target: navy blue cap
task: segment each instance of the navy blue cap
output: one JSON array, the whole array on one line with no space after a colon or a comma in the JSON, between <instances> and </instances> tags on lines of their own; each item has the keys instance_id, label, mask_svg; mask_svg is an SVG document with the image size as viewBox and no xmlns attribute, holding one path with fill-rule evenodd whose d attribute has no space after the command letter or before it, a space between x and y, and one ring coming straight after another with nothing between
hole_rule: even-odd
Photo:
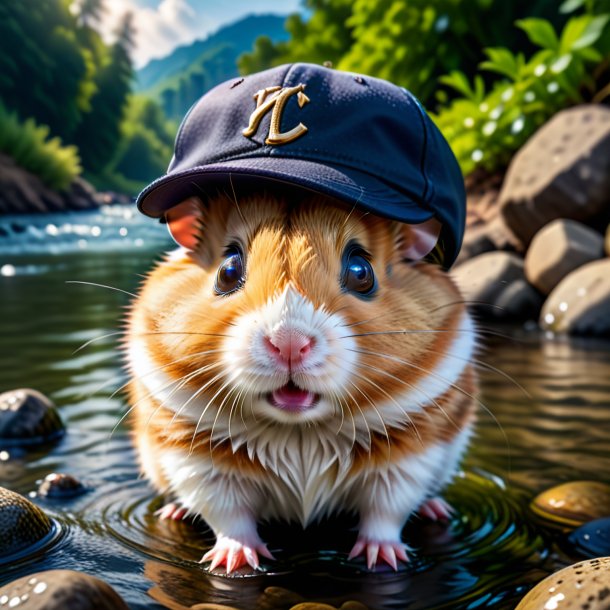
<instances>
[{"instance_id":1,"label":"navy blue cap","mask_svg":"<svg viewBox=\"0 0 610 610\"><path fill-rule=\"evenodd\" d=\"M146 215L159 218L169 209L191 195L200 195L216 187L228 186L229 177L257 182L266 179L305 188L335 197L374 214L407 223L421 223L434 216L442 223L440 246L444 254L444 266L449 267L457 256L462 242L465 220L465 194L463 178L455 157L443 136L411 93L384 80L309 64L300 63L277 67L218 85L194 104L182 122L176 140L174 154L167 173L144 189L137 198L137 207Z\"/></svg>"}]
</instances>

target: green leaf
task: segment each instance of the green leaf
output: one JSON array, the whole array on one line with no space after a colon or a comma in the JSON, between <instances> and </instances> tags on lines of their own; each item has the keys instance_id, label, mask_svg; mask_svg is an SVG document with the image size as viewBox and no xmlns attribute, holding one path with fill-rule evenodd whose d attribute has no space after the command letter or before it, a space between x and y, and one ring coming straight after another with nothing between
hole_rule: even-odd
<instances>
[{"instance_id":1,"label":"green leaf","mask_svg":"<svg viewBox=\"0 0 610 610\"><path fill-rule=\"evenodd\" d=\"M559 41L555 31L551 23L545 19L535 18L528 18L526 19L517 20L516 25L526 33L531 42L545 49L558 50L559 46Z\"/></svg>"},{"instance_id":2,"label":"green leaf","mask_svg":"<svg viewBox=\"0 0 610 610\"><path fill-rule=\"evenodd\" d=\"M581 15L583 16L574 17L569 20L562 33L560 43L560 49L562 54L592 46L600 37L610 18L610 15L601 15L597 17L593 17L589 15Z\"/></svg>"},{"instance_id":3,"label":"green leaf","mask_svg":"<svg viewBox=\"0 0 610 610\"><path fill-rule=\"evenodd\" d=\"M518 57L513 54L506 48L501 47L497 48L486 48L485 52L489 58L489 61L482 62L479 66L483 69L499 73L509 77L513 80L517 80L521 64Z\"/></svg>"},{"instance_id":4,"label":"green leaf","mask_svg":"<svg viewBox=\"0 0 610 610\"><path fill-rule=\"evenodd\" d=\"M454 89L460 93L465 97L472 100L476 98L476 93L472 88L466 76L462 71L454 70L448 75L440 76L439 81L448 86Z\"/></svg>"},{"instance_id":5,"label":"green leaf","mask_svg":"<svg viewBox=\"0 0 610 610\"><path fill-rule=\"evenodd\" d=\"M587 0L566 0L559 6L559 12L564 14L574 12L585 4Z\"/></svg>"}]
</instances>

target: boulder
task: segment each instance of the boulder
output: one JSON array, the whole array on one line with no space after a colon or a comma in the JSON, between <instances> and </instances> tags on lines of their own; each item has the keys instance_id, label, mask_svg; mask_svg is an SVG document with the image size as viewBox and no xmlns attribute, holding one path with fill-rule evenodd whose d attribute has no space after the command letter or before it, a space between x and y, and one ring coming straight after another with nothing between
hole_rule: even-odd
<instances>
[{"instance_id":1,"label":"boulder","mask_svg":"<svg viewBox=\"0 0 610 610\"><path fill-rule=\"evenodd\" d=\"M464 238L460 252L456 262L458 265L469 259L489 251L500 250L514 251L518 243L517 239L506 225L505 221L500 215L496 215L487 222L467 227L465 231Z\"/></svg>"},{"instance_id":2,"label":"boulder","mask_svg":"<svg viewBox=\"0 0 610 610\"><path fill-rule=\"evenodd\" d=\"M502 319L529 319L537 317L539 306L539 297L535 298L535 291L528 286L524 276L523 261L519 256L513 253L499 251L485 253L475 257L454 268L451 274L461 291L468 306L486 317L492 317Z\"/></svg>"},{"instance_id":3,"label":"boulder","mask_svg":"<svg viewBox=\"0 0 610 610\"><path fill-rule=\"evenodd\" d=\"M127 605L111 586L99 579L84 573L70 570L49 570L28 575L18 579L0 588L0 600L6 599L7 608L17 607L29 610L129 610ZM0 606L4 605L1 600Z\"/></svg>"},{"instance_id":4,"label":"boulder","mask_svg":"<svg viewBox=\"0 0 610 610\"><path fill-rule=\"evenodd\" d=\"M543 328L556 332L564 333L606 335L610 334L610 258L605 258L585 265L568 274L556 287L548 297L543 306L540 318L540 323Z\"/></svg>"},{"instance_id":5,"label":"boulder","mask_svg":"<svg viewBox=\"0 0 610 610\"><path fill-rule=\"evenodd\" d=\"M529 282L541 292L546 295L569 273L579 267L603 256L603 237L591 228L572 220L560 219L551 222L541 229L535 236L530 245L525 258L525 275Z\"/></svg>"},{"instance_id":6,"label":"boulder","mask_svg":"<svg viewBox=\"0 0 610 610\"><path fill-rule=\"evenodd\" d=\"M578 106L558 113L535 133L515 156L508 170L498 201L502 215L509 227L519 240L519 249L525 250L538 230L552 220L563 217L584 222L601 213L610 199L610 108L600 104Z\"/></svg>"}]
</instances>

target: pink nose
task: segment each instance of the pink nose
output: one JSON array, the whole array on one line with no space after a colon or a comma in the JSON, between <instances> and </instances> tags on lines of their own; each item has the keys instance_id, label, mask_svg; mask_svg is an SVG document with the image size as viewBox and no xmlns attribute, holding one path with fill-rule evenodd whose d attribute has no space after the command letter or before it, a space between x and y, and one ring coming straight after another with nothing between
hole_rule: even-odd
<instances>
[{"instance_id":1,"label":"pink nose","mask_svg":"<svg viewBox=\"0 0 610 610\"><path fill-rule=\"evenodd\" d=\"M306 335L299 331L290 329L282 331L264 339L266 347L271 356L280 362L293 366L301 364L310 352L314 344L314 339Z\"/></svg>"}]
</instances>

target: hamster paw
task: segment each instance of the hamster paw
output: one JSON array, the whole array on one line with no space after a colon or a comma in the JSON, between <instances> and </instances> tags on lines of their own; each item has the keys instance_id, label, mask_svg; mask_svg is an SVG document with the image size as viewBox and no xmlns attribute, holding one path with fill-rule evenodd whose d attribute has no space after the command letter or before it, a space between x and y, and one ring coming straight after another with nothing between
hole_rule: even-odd
<instances>
[{"instance_id":1,"label":"hamster paw","mask_svg":"<svg viewBox=\"0 0 610 610\"><path fill-rule=\"evenodd\" d=\"M434 521L449 521L453 515L455 511L452 506L448 504L445 500L439 497L428 499L424 504L423 503L417 511L420 516L428 518Z\"/></svg>"},{"instance_id":2,"label":"hamster paw","mask_svg":"<svg viewBox=\"0 0 610 610\"><path fill-rule=\"evenodd\" d=\"M405 562L409 562L409 558L407 554L408 547L400 541L377 541L359 537L347 558L351 560L360 555L366 555L368 569L372 569L376 566L378 562L384 562L391 566L396 572L398 568L398 560Z\"/></svg>"},{"instance_id":3,"label":"hamster paw","mask_svg":"<svg viewBox=\"0 0 610 610\"><path fill-rule=\"evenodd\" d=\"M158 516L160 520L170 519L175 521L179 521L183 519L187 514L188 510L174 503L168 503L160 509L155 512L155 516Z\"/></svg>"},{"instance_id":4,"label":"hamster paw","mask_svg":"<svg viewBox=\"0 0 610 610\"><path fill-rule=\"evenodd\" d=\"M227 574L247 564L256 570L259 566L259 561L258 554L269 559L273 560L274 558L267 548L265 544L261 542L255 545L250 545L244 544L235 539L222 535L218 535L215 546L203 556L199 563L210 562L209 569L212 570L221 565L225 565Z\"/></svg>"}]
</instances>

